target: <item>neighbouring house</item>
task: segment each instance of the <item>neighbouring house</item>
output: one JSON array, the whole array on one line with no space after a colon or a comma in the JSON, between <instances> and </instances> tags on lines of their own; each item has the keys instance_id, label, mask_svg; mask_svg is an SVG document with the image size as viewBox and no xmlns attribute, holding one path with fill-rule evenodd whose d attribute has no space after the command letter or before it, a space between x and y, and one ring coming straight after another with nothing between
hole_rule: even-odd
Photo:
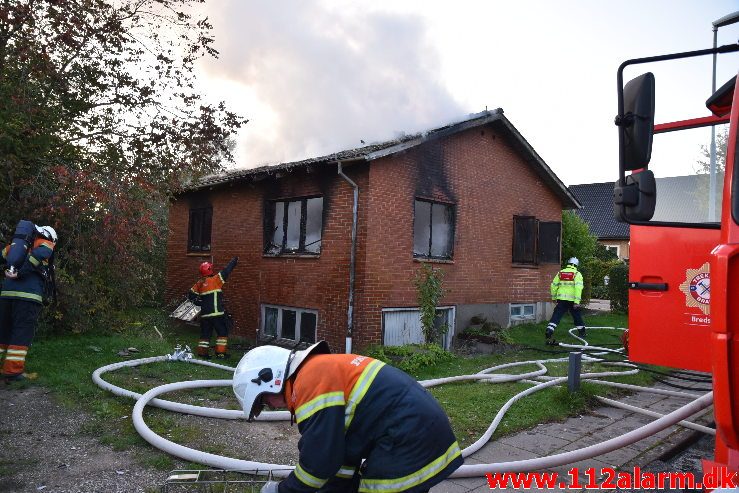
<instances>
[{"instance_id":1,"label":"neighbouring house","mask_svg":"<svg viewBox=\"0 0 739 493\"><path fill-rule=\"evenodd\" d=\"M596 237L598 242L613 252L621 259L629 259L630 224L618 222L615 218L613 212L613 194L614 182L573 185L568 188L582 205L575 213L588 224L591 233Z\"/></svg>"},{"instance_id":2,"label":"neighbouring house","mask_svg":"<svg viewBox=\"0 0 739 493\"><path fill-rule=\"evenodd\" d=\"M709 174L701 174L656 178L657 205L651 221L658 222L699 223L720 221L724 174L720 172L715 176L718 183L714 209L714 218L710 219L708 194L709 186ZM589 225L590 231L597 238L598 242L614 252L621 260L629 259L630 225L616 221L613 211L613 182L573 185L568 188L582 205L575 213Z\"/></svg>"},{"instance_id":3,"label":"neighbouring house","mask_svg":"<svg viewBox=\"0 0 739 493\"><path fill-rule=\"evenodd\" d=\"M177 196L170 206L167 278L167 293L171 300L182 297L197 278L198 264L211 258L219 269L235 254L241 257L224 290L229 308L235 319L235 334L263 340L276 338L279 342L327 340L335 352L377 344L395 345L422 341L414 276L425 261L444 270L445 297L438 309L439 322L450 327L444 342L447 347L454 333L465 328L473 316L481 315L505 327L520 321L540 321L550 314L549 283L561 265L561 210L580 207L578 201L504 115L501 109L471 115L468 119L416 135L302 161L234 171L204 179Z\"/></svg>"}]
</instances>

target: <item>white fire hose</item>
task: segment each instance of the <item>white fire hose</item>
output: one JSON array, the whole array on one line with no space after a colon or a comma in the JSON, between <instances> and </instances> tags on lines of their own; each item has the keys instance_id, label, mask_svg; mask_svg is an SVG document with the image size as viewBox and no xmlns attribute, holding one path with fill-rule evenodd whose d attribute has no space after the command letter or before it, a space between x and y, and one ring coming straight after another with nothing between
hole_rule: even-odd
<instances>
[{"instance_id":1,"label":"white fire hose","mask_svg":"<svg viewBox=\"0 0 739 493\"><path fill-rule=\"evenodd\" d=\"M232 387L232 380L201 380L172 383L155 387L142 395L113 385L102 379L101 374L125 367L132 367L154 362L175 361L204 365L233 372L235 368L192 358L189 350L182 350L178 347L173 354L116 363L99 368L93 374L93 379L97 385L118 395L137 399L132 414L134 427L145 440L160 450L189 461L221 469L264 473L269 470L277 477L285 477L295 466L236 459L200 451L174 443L154 433L143 420L143 411L147 404L172 411L207 417L226 419L246 419L244 411L222 409L183 404L156 398L165 393L182 390L212 387ZM598 444L567 452L533 459L487 464L463 465L449 477L484 477L486 473L534 471L556 467L594 457L631 444L676 424L680 424L705 433L716 434L712 429L684 421L688 417L710 406L713 399L712 391L700 397L690 393L648 388L596 379L597 378L635 374L640 370L630 363L616 363L628 370L581 374L581 378L599 384L639 391L692 399L688 404L646 425L620 436ZM460 381L483 381L488 383L517 382L529 383L535 385L515 395L501 407L488 428L480 438L461 452L465 458L473 454L489 441L508 410L518 400L543 389L565 383L568 377L548 377L545 364L567 361L567 357L502 364L474 374L432 379L418 382L425 388ZM261 413L257 421L289 420L289 411L268 411ZM532 364L538 366L537 370L519 374L493 374L494 371ZM604 353L620 352L612 349L589 346L585 340L575 336L572 329L570 333L584 345L560 345L568 348L594 350ZM658 414L601 397L603 403L653 415ZM604 360L584 354L583 363L596 363ZM532 377L543 382L531 381ZM609 329L604 327L587 329Z\"/></svg>"}]
</instances>

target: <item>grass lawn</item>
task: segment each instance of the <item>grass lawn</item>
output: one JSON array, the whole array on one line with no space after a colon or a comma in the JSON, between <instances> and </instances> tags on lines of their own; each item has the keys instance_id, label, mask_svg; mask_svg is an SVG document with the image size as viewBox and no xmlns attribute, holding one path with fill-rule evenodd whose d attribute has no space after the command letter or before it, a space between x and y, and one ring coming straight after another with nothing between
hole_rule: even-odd
<instances>
[{"instance_id":1,"label":"grass lawn","mask_svg":"<svg viewBox=\"0 0 739 493\"><path fill-rule=\"evenodd\" d=\"M130 415L135 401L114 395L97 387L91 378L93 371L102 366L116 362L171 353L177 344L195 346L198 336L198 328L171 324L165 315L152 311L134 313L126 330L93 334L77 334L39 338L30 351L27 371L38 373L36 381L15 385L41 385L49 388L65 405L83 409L94 417L85 428L87 432L118 449L137 449L146 464L168 469L173 465L166 455L145 444L133 427ZM492 384L468 382L449 384L431 389L451 418L453 427L462 446L469 445L484 432L502 405L512 396L531 386L523 383ZM509 341L516 345L509 351L498 354L471 356L453 355L442 361L423 366L412 375L419 380L439 377L470 374L506 362L549 359L568 356L566 350L544 346L544 323L516 326L508 331ZM498 436L579 413L594 405L592 395L615 395L624 391L586 382L579 393L571 394L560 388L545 389L514 404L497 431ZM163 362L123 369L103 375L108 382L141 393L163 383L197 379L229 379L230 372L196 365ZM168 394L165 399L196 404L217 402L220 407L238 408L230 388L214 388ZM187 439L195 430L172 426L172 413L155 409L147 410L147 423L156 433L165 434L175 442ZM594 345L617 345L620 331L592 330L587 339ZM625 327L626 316L611 314L586 317L588 325ZM232 358L227 364L235 366L248 345L233 341ZM578 343L565 332L572 326L562 322L555 335L559 341ZM616 379L637 384L648 384L652 381L646 373ZM567 375L566 363L547 364L551 376ZM537 368L532 364L504 371L511 373L532 371ZM128 358L120 357L117 352L133 347L140 350ZM583 371L603 369L602 365L583 364Z\"/></svg>"}]
</instances>

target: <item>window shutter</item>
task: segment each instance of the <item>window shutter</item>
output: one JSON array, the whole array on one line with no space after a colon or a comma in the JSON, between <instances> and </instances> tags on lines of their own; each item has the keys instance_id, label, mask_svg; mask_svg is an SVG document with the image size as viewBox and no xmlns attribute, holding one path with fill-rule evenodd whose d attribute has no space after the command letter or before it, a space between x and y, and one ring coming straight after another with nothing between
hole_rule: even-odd
<instances>
[{"instance_id":1,"label":"window shutter","mask_svg":"<svg viewBox=\"0 0 739 493\"><path fill-rule=\"evenodd\" d=\"M513 253L513 263L532 264L536 264L536 237L537 225L538 221L533 217L529 216L514 216Z\"/></svg>"},{"instance_id":2,"label":"window shutter","mask_svg":"<svg viewBox=\"0 0 739 493\"><path fill-rule=\"evenodd\" d=\"M560 264L561 238L561 222L539 222L539 263Z\"/></svg>"}]
</instances>

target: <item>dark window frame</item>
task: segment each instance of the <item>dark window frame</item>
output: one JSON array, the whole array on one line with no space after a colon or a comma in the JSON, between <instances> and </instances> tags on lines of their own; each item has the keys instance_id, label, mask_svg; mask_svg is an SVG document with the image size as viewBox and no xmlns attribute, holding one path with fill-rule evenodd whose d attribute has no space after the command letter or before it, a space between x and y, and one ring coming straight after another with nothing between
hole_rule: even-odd
<instances>
[{"instance_id":1,"label":"dark window frame","mask_svg":"<svg viewBox=\"0 0 739 493\"><path fill-rule=\"evenodd\" d=\"M261 308L261 314L262 314L259 331L261 338L269 338L282 339L286 341L312 343L316 342L319 319L319 311L314 309L272 304L264 303ZM269 334L266 331L266 318L267 310L272 310L276 311L275 324L275 334ZM285 317L285 312L292 312L294 316L292 331L293 337L285 337L284 331L286 322ZM313 325L312 334L308 337L303 333L305 328L303 322L303 315L313 316Z\"/></svg>"},{"instance_id":2,"label":"dark window frame","mask_svg":"<svg viewBox=\"0 0 739 493\"><path fill-rule=\"evenodd\" d=\"M212 206L204 207L191 207L189 210L188 234L187 253L210 253L212 245Z\"/></svg>"},{"instance_id":3,"label":"dark window frame","mask_svg":"<svg viewBox=\"0 0 739 493\"><path fill-rule=\"evenodd\" d=\"M446 202L419 197L415 197L413 205L414 207L414 219L413 232L414 236L413 257L421 259L448 260L453 260L454 254L454 247L456 232L456 208L455 204ZM449 224L448 255L432 255L433 225L433 220L434 206L441 206L448 209L448 216L450 220ZM428 247L426 254L416 252L416 232L417 210L416 203L421 202L430 204L429 210Z\"/></svg>"},{"instance_id":4,"label":"dark window frame","mask_svg":"<svg viewBox=\"0 0 739 493\"><path fill-rule=\"evenodd\" d=\"M562 226L560 221L541 221L534 216L524 215L513 215L512 262L515 265L537 266L543 264L561 264ZM556 226L557 231L553 238L551 228ZM542 236L542 226L549 230ZM531 235L527 238L520 238L520 234ZM556 248L556 255L553 253Z\"/></svg>"},{"instance_id":5,"label":"dark window frame","mask_svg":"<svg viewBox=\"0 0 739 493\"><path fill-rule=\"evenodd\" d=\"M263 254L269 256L300 255L320 256L322 244L324 207L324 198L321 194L294 198L270 199L265 201L264 212L264 245ZM320 218L321 222L318 240L306 244L308 216L308 202L312 199L321 199L321 205ZM287 248L289 227L289 205L300 202L300 218L298 248ZM278 206L282 206L282 240L279 246L273 241L277 226L275 222ZM306 249L317 242L317 252Z\"/></svg>"}]
</instances>

